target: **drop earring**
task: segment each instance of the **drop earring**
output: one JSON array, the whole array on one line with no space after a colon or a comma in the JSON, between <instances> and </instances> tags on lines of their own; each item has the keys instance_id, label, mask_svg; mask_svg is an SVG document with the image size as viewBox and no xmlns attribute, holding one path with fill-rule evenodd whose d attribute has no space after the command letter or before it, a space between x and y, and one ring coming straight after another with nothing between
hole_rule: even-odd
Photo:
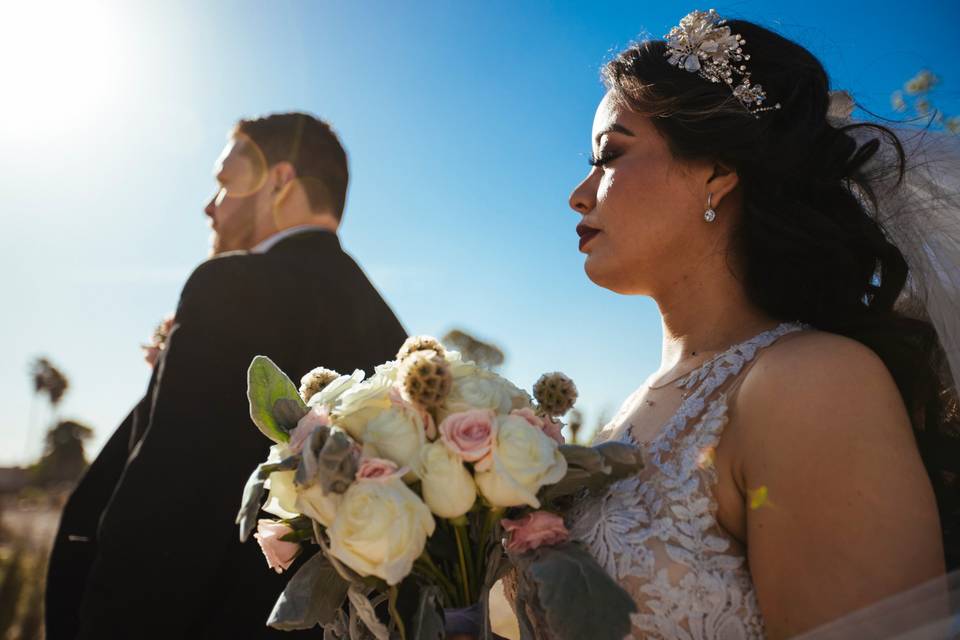
<instances>
[{"instance_id":1,"label":"drop earring","mask_svg":"<svg viewBox=\"0 0 960 640\"><path fill-rule=\"evenodd\" d=\"M716 213L712 206L712 193L708 193L708 199L707 208L704 214L704 220L707 222L713 222L716 217Z\"/></svg>"}]
</instances>

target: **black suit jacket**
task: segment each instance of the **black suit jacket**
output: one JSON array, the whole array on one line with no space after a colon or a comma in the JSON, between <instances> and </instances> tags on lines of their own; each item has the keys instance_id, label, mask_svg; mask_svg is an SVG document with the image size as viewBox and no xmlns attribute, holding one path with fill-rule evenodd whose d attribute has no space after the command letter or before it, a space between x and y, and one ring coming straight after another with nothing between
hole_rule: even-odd
<instances>
[{"instance_id":1,"label":"black suit jacket","mask_svg":"<svg viewBox=\"0 0 960 640\"><path fill-rule=\"evenodd\" d=\"M406 336L402 326L354 261L342 251L336 234L313 230L285 238L264 254L234 253L211 258L196 269L184 287L167 345L157 362L145 396L113 435L67 502L49 564L46 604L47 639L174 638L243 638L292 637L265 627L266 618L287 580L304 558L282 576L269 570L255 540L240 544L234 520L247 476L266 457L270 443L250 421L246 391L246 371L254 355L267 355L295 381L317 365L348 373L359 367L370 374L375 365L393 358Z\"/></svg>"}]
</instances>

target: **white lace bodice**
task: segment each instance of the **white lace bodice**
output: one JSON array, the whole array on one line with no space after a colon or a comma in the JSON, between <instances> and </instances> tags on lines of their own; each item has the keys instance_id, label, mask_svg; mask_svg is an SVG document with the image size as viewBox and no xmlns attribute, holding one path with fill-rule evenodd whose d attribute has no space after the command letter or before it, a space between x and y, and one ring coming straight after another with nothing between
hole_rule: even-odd
<instances>
[{"instance_id":1,"label":"white lace bodice","mask_svg":"<svg viewBox=\"0 0 960 640\"><path fill-rule=\"evenodd\" d=\"M727 421L727 397L742 370L758 351L788 333L809 327L799 322L786 322L733 346L676 381L674 386L688 390L679 407L654 439L642 444L646 464L641 473L613 484L604 495L581 498L567 520L573 537L585 543L600 563L634 597L639 609L633 616L633 637L692 640L744 640L764 637L764 627L742 545L718 525L714 491L718 477L712 458ZM617 415L597 437L634 442L629 419L634 413L639 390L626 401Z\"/></svg>"}]
</instances>

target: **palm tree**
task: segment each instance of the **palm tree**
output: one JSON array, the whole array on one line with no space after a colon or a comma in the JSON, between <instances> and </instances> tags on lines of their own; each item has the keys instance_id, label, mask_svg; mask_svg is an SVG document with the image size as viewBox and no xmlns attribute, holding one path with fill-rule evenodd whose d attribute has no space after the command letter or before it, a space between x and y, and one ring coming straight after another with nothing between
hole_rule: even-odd
<instances>
[{"instance_id":1,"label":"palm tree","mask_svg":"<svg viewBox=\"0 0 960 640\"><path fill-rule=\"evenodd\" d=\"M34 391L37 395L44 394L48 395L51 406L56 408L69 386L68 378L48 359L44 357L38 357L31 364L31 373L34 383Z\"/></svg>"},{"instance_id":2,"label":"palm tree","mask_svg":"<svg viewBox=\"0 0 960 640\"><path fill-rule=\"evenodd\" d=\"M36 399L43 395L47 396L52 412L56 416L58 406L69 386L69 382L65 374L46 357L38 357L30 363L30 374L33 381L34 393L34 401L31 405L27 428L27 437L25 455L29 452L30 446L33 439Z\"/></svg>"}]
</instances>

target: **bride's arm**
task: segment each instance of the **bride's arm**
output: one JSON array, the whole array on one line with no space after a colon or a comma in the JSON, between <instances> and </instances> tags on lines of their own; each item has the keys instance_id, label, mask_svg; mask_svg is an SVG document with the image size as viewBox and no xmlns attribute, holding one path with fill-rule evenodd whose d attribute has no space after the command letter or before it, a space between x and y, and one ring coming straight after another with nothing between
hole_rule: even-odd
<instances>
[{"instance_id":1,"label":"bride's arm","mask_svg":"<svg viewBox=\"0 0 960 640\"><path fill-rule=\"evenodd\" d=\"M828 333L818 333L785 343L758 360L738 393L736 418L737 450L734 472L744 492L749 563L769 637L782 638L809 629L943 573L944 562L939 521L933 492L918 453L905 407L890 373L876 353L854 340Z\"/></svg>"}]
</instances>

